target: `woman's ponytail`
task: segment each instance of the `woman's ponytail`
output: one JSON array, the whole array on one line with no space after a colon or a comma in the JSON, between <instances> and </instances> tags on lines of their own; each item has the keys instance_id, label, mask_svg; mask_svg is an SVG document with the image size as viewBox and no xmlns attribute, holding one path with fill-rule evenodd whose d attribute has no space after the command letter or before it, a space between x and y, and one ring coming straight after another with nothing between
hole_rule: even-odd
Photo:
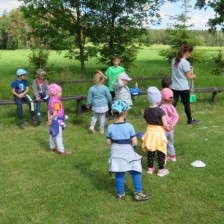
<instances>
[{"instance_id":1,"label":"woman's ponytail","mask_svg":"<svg viewBox=\"0 0 224 224\"><path fill-rule=\"evenodd\" d=\"M175 58L175 66L177 67L181 60L181 58L183 58L184 53L189 52L190 54L193 50L193 47L189 44L185 44L181 46Z\"/></svg>"}]
</instances>

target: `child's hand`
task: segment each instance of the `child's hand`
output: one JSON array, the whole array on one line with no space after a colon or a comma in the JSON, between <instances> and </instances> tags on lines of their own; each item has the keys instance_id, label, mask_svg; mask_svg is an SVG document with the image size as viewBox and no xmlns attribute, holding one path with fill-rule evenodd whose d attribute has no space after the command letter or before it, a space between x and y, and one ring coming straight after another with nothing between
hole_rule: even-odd
<instances>
[{"instance_id":1,"label":"child's hand","mask_svg":"<svg viewBox=\"0 0 224 224\"><path fill-rule=\"evenodd\" d=\"M52 120L48 120L47 123L48 126L51 126L52 122Z\"/></svg>"}]
</instances>

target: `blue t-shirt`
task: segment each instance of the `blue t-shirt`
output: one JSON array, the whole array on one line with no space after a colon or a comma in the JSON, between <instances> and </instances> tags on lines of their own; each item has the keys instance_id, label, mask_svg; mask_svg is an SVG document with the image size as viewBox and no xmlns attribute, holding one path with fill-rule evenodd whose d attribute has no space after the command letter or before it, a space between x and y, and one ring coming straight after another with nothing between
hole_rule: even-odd
<instances>
[{"instance_id":1,"label":"blue t-shirt","mask_svg":"<svg viewBox=\"0 0 224 224\"><path fill-rule=\"evenodd\" d=\"M109 125L108 128L107 133L107 137L109 140L110 138L112 143L123 144L132 144L131 141L132 138L136 136L134 128L131 124L124 122L120 122L122 123L114 123Z\"/></svg>"},{"instance_id":2,"label":"blue t-shirt","mask_svg":"<svg viewBox=\"0 0 224 224\"><path fill-rule=\"evenodd\" d=\"M27 86L29 86L29 84L27 80L21 80L21 81L17 79L11 83L11 88L16 90L14 91L19 94L24 92L25 91Z\"/></svg>"}]
</instances>

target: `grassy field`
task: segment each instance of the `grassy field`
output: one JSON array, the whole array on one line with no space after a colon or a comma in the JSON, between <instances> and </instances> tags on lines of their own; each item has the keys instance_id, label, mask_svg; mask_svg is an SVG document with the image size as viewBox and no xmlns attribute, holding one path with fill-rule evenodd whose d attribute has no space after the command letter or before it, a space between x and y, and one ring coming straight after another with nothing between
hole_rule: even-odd
<instances>
[{"instance_id":1,"label":"grassy field","mask_svg":"<svg viewBox=\"0 0 224 224\"><path fill-rule=\"evenodd\" d=\"M64 102L66 113L69 117L67 127L63 133L65 148L72 150L72 155L65 157L49 153L48 138L48 128L44 122L39 126L35 128L29 123L28 107L24 105L24 110L26 121L26 127L22 131L17 125L17 121L15 105L5 106L0 107L1 156L0 161L2 171L0 175L1 182L0 187L0 223L7 224L85 224L89 223L116 224L133 224L137 223L146 224L175 224L183 223L190 224L214 224L223 223L224 217L224 195L223 191L224 181L222 177L224 152L223 145L224 120L222 119L224 104L224 95L220 93L216 104L211 103L211 94L197 94L198 99L196 103L192 105L192 113L194 118L202 120L199 126L187 126L182 104L179 103L177 108L180 119L175 131L175 144L178 162L166 164L171 174L163 178L152 175L146 174L146 155L140 150L141 144L140 138L136 151L144 157L142 163L143 169L142 178L144 191L151 193L151 200L144 202L133 202L133 187L131 177L127 173L125 186L127 195L125 201L116 201L115 192L114 176L110 177L108 173L108 159L111 153L105 142L105 135L100 135L98 128L95 134L88 133L89 122L91 117L91 110L78 117L75 114L75 108L72 101ZM136 63L137 68L129 72L134 76L153 75L158 69L158 75L169 70L169 64L162 61L158 54L159 49L155 45L151 50L147 48L142 50ZM1 52L0 84L5 91L10 85L10 81L15 78L15 70L19 67L27 67L25 54L26 50L20 57L14 52ZM128 121L134 125L136 132L144 132L146 128L142 121L142 112L147 105L146 97L141 96L134 101L134 105L128 115ZM218 85L222 86L221 77L216 77L207 72L204 79L201 74L197 76L199 80L205 80L197 87ZM58 66L57 72L63 71L63 66L69 66L69 72L78 67L78 63L73 64L53 54L51 62ZM206 168L192 168L190 162L200 159L207 164ZM94 72L95 64L90 61L90 71ZM44 119L46 118L46 105L43 105ZM199 72L207 69L203 67L197 68ZM10 97L10 92L0 96ZM3 57L7 54L7 63ZM154 82L150 82L146 85L154 85ZM60 69L58 61L61 62ZM107 125L112 122L108 120Z\"/></svg>"}]
</instances>

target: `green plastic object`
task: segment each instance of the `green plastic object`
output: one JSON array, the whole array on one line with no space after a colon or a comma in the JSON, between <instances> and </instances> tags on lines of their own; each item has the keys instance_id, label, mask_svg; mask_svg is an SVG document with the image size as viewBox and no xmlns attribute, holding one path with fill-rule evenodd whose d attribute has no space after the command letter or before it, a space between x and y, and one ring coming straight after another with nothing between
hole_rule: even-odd
<instances>
[{"instance_id":1,"label":"green plastic object","mask_svg":"<svg viewBox=\"0 0 224 224\"><path fill-rule=\"evenodd\" d=\"M195 94L191 94L190 97L190 103L195 103L197 100L197 98Z\"/></svg>"}]
</instances>

